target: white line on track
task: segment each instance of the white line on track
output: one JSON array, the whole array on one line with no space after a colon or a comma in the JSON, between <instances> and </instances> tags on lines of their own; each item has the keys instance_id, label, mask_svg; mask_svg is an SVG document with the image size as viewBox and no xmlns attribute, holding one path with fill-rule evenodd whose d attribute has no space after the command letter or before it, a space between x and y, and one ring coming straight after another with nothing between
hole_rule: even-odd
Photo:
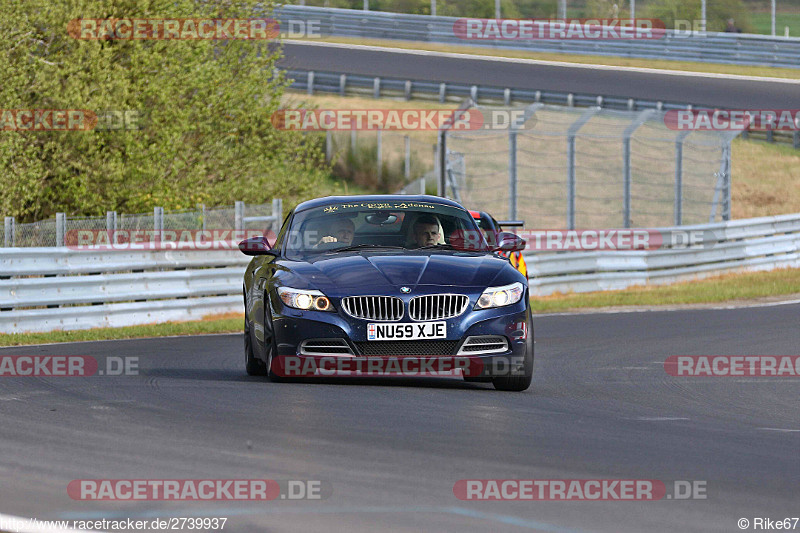
<instances>
[{"instance_id":1,"label":"white line on track","mask_svg":"<svg viewBox=\"0 0 800 533\"><path fill-rule=\"evenodd\" d=\"M769 431L784 432L800 432L800 429L793 429L773 428L769 428L763 427L765 428L758 428L756 429Z\"/></svg>"},{"instance_id":2,"label":"white line on track","mask_svg":"<svg viewBox=\"0 0 800 533\"><path fill-rule=\"evenodd\" d=\"M590 70L600 70L619 71L685 77L700 78L707 78L759 82L782 83L796 85L800 85L800 79L795 79L700 72L610 65L574 63L566 62L492 56L423 50L352 44L320 42L312 42L286 39L282 42L296 45L383 52L399 54L448 58L457 59L466 59L497 62L585 69Z\"/></svg>"}]
</instances>

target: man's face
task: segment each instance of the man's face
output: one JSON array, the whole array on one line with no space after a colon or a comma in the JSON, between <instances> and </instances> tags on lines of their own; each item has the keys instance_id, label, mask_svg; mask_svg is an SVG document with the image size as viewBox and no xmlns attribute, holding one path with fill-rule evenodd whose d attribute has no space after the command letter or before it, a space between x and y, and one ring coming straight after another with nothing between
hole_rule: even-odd
<instances>
[{"instance_id":1,"label":"man's face","mask_svg":"<svg viewBox=\"0 0 800 533\"><path fill-rule=\"evenodd\" d=\"M346 245L351 245L354 235L354 227L352 223L348 221L337 221L332 226L332 231L333 235L338 240L336 241Z\"/></svg>"},{"instance_id":2,"label":"man's face","mask_svg":"<svg viewBox=\"0 0 800 533\"><path fill-rule=\"evenodd\" d=\"M437 224L429 224L421 223L414 226L414 236L418 246L429 246L437 244L439 237L439 229Z\"/></svg>"}]
</instances>

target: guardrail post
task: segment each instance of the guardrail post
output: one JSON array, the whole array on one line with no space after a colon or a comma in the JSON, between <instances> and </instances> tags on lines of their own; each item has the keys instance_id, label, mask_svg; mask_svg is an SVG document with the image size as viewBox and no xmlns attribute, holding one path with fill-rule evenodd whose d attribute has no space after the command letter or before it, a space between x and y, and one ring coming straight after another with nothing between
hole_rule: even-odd
<instances>
[{"instance_id":1,"label":"guardrail post","mask_svg":"<svg viewBox=\"0 0 800 533\"><path fill-rule=\"evenodd\" d=\"M437 12L437 4L436 0L431 0L431 16L436 16Z\"/></svg>"},{"instance_id":2,"label":"guardrail post","mask_svg":"<svg viewBox=\"0 0 800 533\"><path fill-rule=\"evenodd\" d=\"M244 220L245 205L243 201L236 201L234 208L234 226L235 231L240 232L243 230L244 224Z\"/></svg>"},{"instance_id":3,"label":"guardrail post","mask_svg":"<svg viewBox=\"0 0 800 533\"><path fill-rule=\"evenodd\" d=\"M65 242L65 237L66 217L65 213L58 212L56 215L56 247L63 247Z\"/></svg>"},{"instance_id":4,"label":"guardrail post","mask_svg":"<svg viewBox=\"0 0 800 533\"><path fill-rule=\"evenodd\" d=\"M282 198L277 198L272 200L272 216L275 217L273 224L273 230L276 235L280 231L281 225L283 221L283 217Z\"/></svg>"},{"instance_id":5,"label":"guardrail post","mask_svg":"<svg viewBox=\"0 0 800 533\"><path fill-rule=\"evenodd\" d=\"M509 88L505 88L504 91L504 105L509 106L511 105L511 89Z\"/></svg>"},{"instance_id":6,"label":"guardrail post","mask_svg":"<svg viewBox=\"0 0 800 533\"><path fill-rule=\"evenodd\" d=\"M406 101L407 101L411 100L412 84L411 80L406 80L404 90L404 96Z\"/></svg>"},{"instance_id":7,"label":"guardrail post","mask_svg":"<svg viewBox=\"0 0 800 533\"><path fill-rule=\"evenodd\" d=\"M411 173L410 165L411 167L411 159L410 138L407 134L404 137L404 177L407 181L410 177Z\"/></svg>"},{"instance_id":8,"label":"guardrail post","mask_svg":"<svg viewBox=\"0 0 800 533\"><path fill-rule=\"evenodd\" d=\"M793 145L794 149L800 149L800 131L795 130L793 133Z\"/></svg>"},{"instance_id":9,"label":"guardrail post","mask_svg":"<svg viewBox=\"0 0 800 533\"><path fill-rule=\"evenodd\" d=\"M476 85L472 85L470 89L470 95L472 100L476 105L478 101L478 86Z\"/></svg>"},{"instance_id":10,"label":"guardrail post","mask_svg":"<svg viewBox=\"0 0 800 533\"><path fill-rule=\"evenodd\" d=\"M314 79L314 71L309 71L307 77L307 94L309 95L313 95Z\"/></svg>"},{"instance_id":11,"label":"guardrail post","mask_svg":"<svg viewBox=\"0 0 800 533\"><path fill-rule=\"evenodd\" d=\"M441 103L445 103L446 101L446 83L440 83L439 88L439 102Z\"/></svg>"},{"instance_id":12,"label":"guardrail post","mask_svg":"<svg viewBox=\"0 0 800 533\"><path fill-rule=\"evenodd\" d=\"M201 230L205 232L207 228L207 223L206 208L205 204L201 204Z\"/></svg>"},{"instance_id":13,"label":"guardrail post","mask_svg":"<svg viewBox=\"0 0 800 533\"><path fill-rule=\"evenodd\" d=\"M774 133L772 129L767 129L766 132L766 141L772 143L774 142Z\"/></svg>"},{"instance_id":14,"label":"guardrail post","mask_svg":"<svg viewBox=\"0 0 800 533\"><path fill-rule=\"evenodd\" d=\"M346 74L342 74L340 75L339 84L339 90L340 96L345 96L346 94L346 78L347 78Z\"/></svg>"},{"instance_id":15,"label":"guardrail post","mask_svg":"<svg viewBox=\"0 0 800 533\"><path fill-rule=\"evenodd\" d=\"M4 247L15 247L15 218L7 215L4 219Z\"/></svg>"},{"instance_id":16,"label":"guardrail post","mask_svg":"<svg viewBox=\"0 0 800 533\"><path fill-rule=\"evenodd\" d=\"M377 99L380 98L380 87L381 81L380 77L375 77L373 81L373 97Z\"/></svg>"}]
</instances>

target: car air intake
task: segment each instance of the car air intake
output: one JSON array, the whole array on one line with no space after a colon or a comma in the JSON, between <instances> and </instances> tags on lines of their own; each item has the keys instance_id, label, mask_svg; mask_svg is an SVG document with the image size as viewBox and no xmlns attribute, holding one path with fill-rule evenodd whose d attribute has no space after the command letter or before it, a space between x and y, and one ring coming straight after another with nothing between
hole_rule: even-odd
<instances>
[{"instance_id":1,"label":"car air intake","mask_svg":"<svg viewBox=\"0 0 800 533\"><path fill-rule=\"evenodd\" d=\"M378 321L396 321L402 319L404 312L404 307L403 302L400 298L385 296L351 296L342 299L342 306L346 313L356 318Z\"/></svg>"},{"instance_id":2,"label":"car air intake","mask_svg":"<svg viewBox=\"0 0 800 533\"><path fill-rule=\"evenodd\" d=\"M506 352L509 348L508 343L506 338L502 336L485 335L483 336L472 336L468 337L458 352L459 355L476 355Z\"/></svg>"},{"instance_id":3,"label":"car air intake","mask_svg":"<svg viewBox=\"0 0 800 533\"><path fill-rule=\"evenodd\" d=\"M329 339L312 339L304 340L300 345L300 355L353 355L353 351L344 339L331 338Z\"/></svg>"},{"instance_id":4,"label":"car air intake","mask_svg":"<svg viewBox=\"0 0 800 533\"><path fill-rule=\"evenodd\" d=\"M435 356L454 355L458 345L459 341L439 340L421 340L419 341L377 341L357 342L356 345L361 355L368 356Z\"/></svg>"},{"instance_id":5,"label":"car air intake","mask_svg":"<svg viewBox=\"0 0 800 533\"><path fill-rule=\"evenodd\" d=\"M417 320L437 320L451 318L462 314L465 310L469 302L469 298L465 295L451 294L437 294L433 295L419 296L411 299L409 303L409 314L412 319Z\"/></svg>"}]
</instances>

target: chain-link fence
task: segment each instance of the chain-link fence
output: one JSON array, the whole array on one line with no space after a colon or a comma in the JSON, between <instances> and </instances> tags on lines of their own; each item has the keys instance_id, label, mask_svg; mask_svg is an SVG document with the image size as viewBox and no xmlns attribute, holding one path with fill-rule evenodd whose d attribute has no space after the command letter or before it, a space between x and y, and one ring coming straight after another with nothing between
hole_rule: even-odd
<instances>
[{"instance_id":1,"label":"chain-link fence","mask_svg":"<svg viewBox=\"0 0 800 533\"><path fill-rule=\"evenodd\" d=\"M63 246L71 242L70 236L79 231L102 232L124 232L140 231L145 232L178 231L229 230L236 231L257 230L278 232L283 216L282 199L276 199L268 204L255 204L247 205L243 202L238 202L232 207L224 207L208 209L203 206L193 209L166 212L160 207L155 207L152 213L122 214L110 211L103 217L69 217L62 213L57 213L55 218L29 223L16 224L14 217L4 217L4 222L0 236L0 247L48 247Z\"/></svg>"},{"instance_id":2,"label":"chain-link fence","mask_svg":"<svg viewBox=\"0 0 800 533\"><path fill-rule=\"evenodd\" d=\"M333 164L336 174L364 189L391 192L399 191L403 192L410 182L425 178L431 193L435 193L436 183L435 178L437 135L435 131L411 131L406 134L392 131L374 130L352 130L348 131L330 131L326 133L326 159ZM420 185L410 191L414 194L420 194Z\"/></svg>"},{"instance_id":3,"label":"chain-link fence","mask_svg":"<svg viewBox=\"0 0 800 533\"><path fill-rule=\"evenodd\" d=\"M447 156L446 172L440 178L444 192L469 208L488 211L498 219L523 219L528 227L606 228L617 227L655 227L710 222L730 219L730 143L738 132L678 131L666 127L665 113L655 110L628 112L596 108L580 109L534 104L526 108L517 128L504 130L451 131L443 134Z\"/></svg>"}]
</instances>

